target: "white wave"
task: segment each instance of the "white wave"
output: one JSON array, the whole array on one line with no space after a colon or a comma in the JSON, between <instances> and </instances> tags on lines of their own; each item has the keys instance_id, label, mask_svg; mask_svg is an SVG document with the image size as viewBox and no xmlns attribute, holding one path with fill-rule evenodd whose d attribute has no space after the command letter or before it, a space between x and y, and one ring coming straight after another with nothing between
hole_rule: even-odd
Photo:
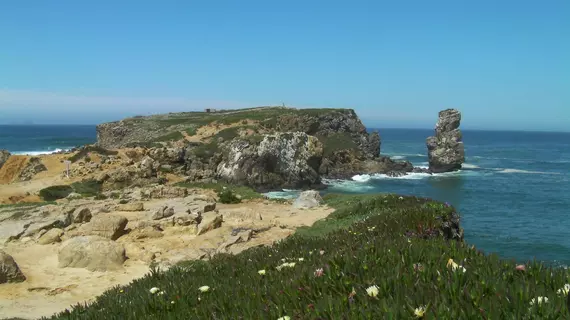
<instances>
[{"instance_id":1,"label":"white wave","mask_svg":"<svg viewBox=\"0 0 570 320\"><path fill-rule=\"evenodd\" d=\"M562 173L554 172L549 172L535 171L516 169L515 169L495 168L493 169L499 172L497 173L512 173L531 174L546 174L555 175L559 175Z\"/></svg>"},{"instance_id":2,"label":"white wave","mask_svg":"<svg viewBox=\"0 0 570 320\"><path fill-rule=\"evenodd\" d=\"M11 152L11 154L16 155L27 155L31 156L44 155L56 153L64 151L68 151L70 149L61 149L57 148L57 149L49 151L19 151Z\"/></svg>"},{"instance_id":3,"label":"white wave","mask_svg":"<svg viewBox=\"0 0 570 320\"><path fill-rule=\"evenodd\" d=\"M353 182L354 181L361 182L368 182L371 178L371 176L367 174L363 174L365 175L356 175L352 177Z\"/></svg>"},{"instance_id":4,"label":"white wave","mask_svg":"<svg viewBox=\"0 0 570 320\"><path fill-rule=\"evenodd\" d=\"M406 156L400 155L396 155L398 156L391 156L389 157L393 160L402 160L406 159Z\"/></svg>"},{"instance_id":5,"label":"white wave","mask_svg":"<svg viewBox=\"0 0 570 320\"><path fill-rule=\"evenodd\" d=\"M427 154L422 154L418 153L414 154L410 153L381 153L381 155L388 156L392 158L395 157L427 157Z\"/></svg>"},{"instance_id":6,"label":"white wave","mask_svg":"<svg viewBox=\"0 0 570 320\"><path fill-rule=\"evenodd\" d=\"M376 188L371 184L350 180L335 180L323 179L323 183L328 185L330 190L340 189L346 192L350 192L357 193L364 192L368 190L372 190Z\"/></svg>"},{"instance_id":7,"label":"white wave","mask_svg":"<svg viewBox=\"0 0 570 320\"><path fill-rule=\"evenodd\" d=\"M476 165L464 163L463 165L462 163L462 168L467 169L479 169L480 167Z\"/></svg>"}]
</instances>

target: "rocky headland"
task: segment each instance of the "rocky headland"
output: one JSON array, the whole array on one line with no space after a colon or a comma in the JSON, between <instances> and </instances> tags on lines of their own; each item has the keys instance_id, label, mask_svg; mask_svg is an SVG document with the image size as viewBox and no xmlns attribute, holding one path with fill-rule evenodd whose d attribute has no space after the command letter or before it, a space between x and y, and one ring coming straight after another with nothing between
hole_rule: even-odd
<instances>
[{"instance_id":1,"label":"rocky headland","mask_svg":"<svg viewBox=\"0 0 570 320\"><path fill-rule=\"evenodd\" d=\"M207 259L214 253L237 253L252 247L269 245L292 234L298 226L309 226L330 214L334 210L322 204L318 191L306 191L295 201L271 201L254 192L288 189L314 190L324 188L323 179L349 179L358 174L382 173L397 176L418 172L436 173L460 169L464 158L459 126L460 115L457 110L440 111L435 136L427 139L430 169L414 168L409 161L396 161L380 154L381 140L378 132L369 133L354 111L349 109L298 109L269 107L217 112L193 112L129 118L116 122L102 124L97 127L97 143L61 153L33 157L0 152L0 301L0 314L14 317L43 316L93 298L113 286L127 283L146 274L151 263L166 269L184 260Z\"/></svg>"}]
</instances>

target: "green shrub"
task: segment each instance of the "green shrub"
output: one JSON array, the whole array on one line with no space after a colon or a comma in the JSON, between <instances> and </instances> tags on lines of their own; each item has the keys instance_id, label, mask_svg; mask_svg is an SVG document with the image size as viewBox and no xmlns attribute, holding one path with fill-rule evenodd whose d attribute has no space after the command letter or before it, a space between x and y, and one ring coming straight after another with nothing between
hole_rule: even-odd
<instances>
[{"instance_id":1,"label":"green shrub","mask_svg":"<svg viewBox=\"0 0 570 320\"><path fill-rule=\"evenodd\" d=\"M176 141L180 140L184 138L181 132L179 131L176 131L169 133L159 137L153 140L155 141L152 142L161 142Z\"/></svg>"},{"instance_id":2,"label":"green shrub","mask_svg":"<svg viewBox=\"0 0 570 320\"><path fill-rule=\"evenodd\" d=\"M319 140L323 143L323 155L326 156L330 155L334 152L340 150L358 150L359 148L354 141L349 133L343 133L337 133L327 136L318 136Z\"/></svg>"},{"instance_id":3,"label":"green shrub","mask_svg":"<svg viewBox=\"0 0 570 320\"><path fill-rule=\"evenodd\" d=\"M516 262L503 260L494 255L487 256L462 242L446 240L440 232L455 214L455 209L427 199L389 195L377 195L363 197L328 196L326 202L337 210L311 232L296 234L270 247L255 247L236 255L216 254L207 262L189 262L160 273L156 270L126 286L118 286L106 292L88 305L78 304L71 310L55 315L52 319L276 319L285 316L295 319L414 319L415 308L426 307L424 319L569 319L565 296L557 293L568 281L570 270L552 269L536 262L528 262L525 272L516 270ZM531 300L547 296L548 302L531 306ZM208 286L208 292L200 292L201 286ZM153 287L159 288L157 293L148 292ZM334 227L325 228L328 223Z\"/></svg>"},{"instance_id":4,"label":"green shrub","mask_svg":"<svg viewBox=\"0 0 570 320\"><path fill-rule=\"evenodd\" d=\"M241 198L236 195L232 190L228 189L225 189L219 192L218 193L219 201L224 204L234 204L239 203L241 202Z\"/></svg>"},{"instance_id":5,"label":"green shrub","mask_svg":"<svg viewBox=\"0 0 570 320\"><path fill-rule=\"evenodd\" d=\"M113 155L117 155L118 153L117 151L111 150L106 149L95 145L89 145L84 147L80 150L80 151L68 158L72 163L76 162L82 158L87 156L90 152L96 153L102 155L108 156ZM87 158L85 159L88 163L92 159L87 160Z\"/></svg>"},{"instance_id":6,"label":"green shrub","mask_svg":"<svg viewBox=\"0 0 570 320\"><path fill-rule=\"evenodd\" d=\"M55 186L51 186L40 190L39 195L44 201L54 201L60 199L66 198L67 196L73 192L73 188L71 186L67 185L57 185Z\"/></svg>"},{"instance_id":7,"label":"green shrub","mask_svg":"<svg viewBox=\"0 0 570 320\"><path fill-rule=\"evenodd\" d=\"M79 182L75 182L71 184L71 188L72 187L74 192L78 193L84 196L95 196L101 193L102 185L101 183L95 180L91 179L89 180L84 180Z\"/></svg>"},{"instance_id":8,"label":"green shrub","mask_svg":"<svg viewBox=\"0 0 570 320\"><path fill-rule=\"evenodd\" d=\"M222 182L214 183L188 182L181 182L176 184L176 186L188 188L208 189L215 191L219 195L222 191L227 190L232 191L235 195L239 195L242 200L259 199L263 198L262 195L251 188L243 186L234 185Z\"/></svg>"}]
</instances>

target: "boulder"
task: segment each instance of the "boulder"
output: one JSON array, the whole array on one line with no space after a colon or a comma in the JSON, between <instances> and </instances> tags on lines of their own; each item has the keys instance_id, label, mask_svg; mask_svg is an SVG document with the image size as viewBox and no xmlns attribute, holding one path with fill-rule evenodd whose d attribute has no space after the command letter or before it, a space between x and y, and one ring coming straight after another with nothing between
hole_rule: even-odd
<instances>
[{"instance_id":1,"label":"boulder","mask_svg":"<svg viewBox=\"0 0 570 320\"><path fill-rule=\"evenodd\" d=\"M101 214L96 216L88 223L81 226L78 230L78 235L96 235L105 238L113 240L117 239L125 233L125 228L128 222L126 218L121 216L113 215Z\"/></svg>"},{"instance_id":2,"label":"boulder","mask_svg":"<svg viewBox=\"0 0 570 320\"><path fill-rule=\"evenodd\" d=\"M170 207L165 205L159 208L153 213L151 218L154 220L158 220L170 217L174 215L174 207Z\"/></svg>"},{"instance_id":3,"label":"boulder","mask_svg":"<svg viewBox=\"0 0 570 320\"><path fill-rule=\"evenodd\" d=\"M130 203L121 204L117 207L117 211L133 212L138 211L144 211L144 204L141 202L134 202Z\"/></svg>"},{"instance_id":4,"label":"boulder","mask_svg":"<svg viewBox=\"0 0 570 320\"><path fill-rule=\"evenodd\" d=\"M91 220L92 216L90 209L85 207L83 208L78 208L74 211L73 216L73 223L81 223L88 222Z\"/></svg>"},{"instance_id":5,"label":"boulder","mask_svg":"<svg viewBox=\"0 0 570 320\"><path fill-rule=\"evenodd\" d=\"M3 165L8 159L11 155L7 150L0 150L0 169Z\"/></svg>"},{"instance_id":6,"label":"boulder","mask_svg":"<svg viewBox=\"0 0 570 320\"><path fill-rule=\"evenodd\" d=\"M62 237L64 233L64 230L57 228L53 228L44 233L38 240L38 243L42 245L46 245L54 243L60 242Z\"/></svg>"},{"instance_id":7,"label":"boulder","mask_svg":"<svg viewBox=\"0 0 570 320\"><path fill-rule=\"evenodd\" d=\"M13 257L6 253L2 250L0 250L0 284L6 283L21 282L25 281L26 278L13 258Z\"/></svg>"},{"instance_id":8,"label":"boulder","mask_svg":"<svg viewBox=\"0 0 570 320\"><path fill-rule=\"evenodd\" d=\"M173 198L185 198L188 194L188 190L182 187L164 186L158 186L148 191L148 198L154 199Z\"/></svg>"},{"instance_id":9,"label":"boulder","mask_svg":"<svg viewBox=\"0 0 570 320\"><path fill-rule=\"evenodd\" d=\"M197 235L201 235L206 233L210 231L221 227L223 222L223 215L218 214L213 212L209 214L203 215L200 223L198 226Z\"/></svg>"},{"instance_id":10,"label":"boulder","mask_svg":"<svg viewBox=\"0 0 570 320\"><path fill-rule=\"evenodd\" d=\"M460 169L465 160L464 146L462 140L462 134L459 128L461 119L461 115L459 111L455 109L447 109L439 112L439 117L435 129L435 135L427 138L426 143L428 151L429 171L433 173L437 173L455 171Z\"/></svg>"},{"instance_id":11,"label":"boulder","mask_svg":"<svg viewBox=\"0 0 570 320\"><path fill-rule=\"evenodd\" d=\"M235 244L246 242L250 240L253 234L253 230L249 229L243 230L241 230L237 229L239 230L234 230L234 231L230 237L221 245L220 246L217 251L220 252L225 252L231 246Z\"/></svg>"},{"instance_id":12,"label":"boulder","mask_svg":"<svg viewBox=\"0 0 570 320\"><path fill-rule=\"evenodd\" d=\"M310 191L305 191L300 194L294 202L293 205L294 208L301 208L306 209L315 207L319 206L322 202L323 200L318 191L312 190L308 190Z\"/></svg>"},{"instance_id":13,"label":"boulder","mask_svg":"<svg viewBox=\"0 0 570 320\"><path fill-rule=\"evenodd\" d=\"M58 255L59 268L84 268L90 271L107 271L120 269L126 259L126 254L123 245L102 237L96 236L80 236L68 240L63 243Z\"/></svg>"},{"instance_id":14,"label":"boulder","mask_svg":"<svg viewBox=\"0 0 570 320\"><path fill-rule=\"evenodd\" d=\"M63 229L67 227L72 224L73 220L73 213L69 212L64 212L60 214L56 217L48 217L30 224L22 236L27 237L33 236L37 234L43 230L49 231L50 229L55 228ZM50 211L44 211L46 214Z\"/></svg>"}]
</instances>

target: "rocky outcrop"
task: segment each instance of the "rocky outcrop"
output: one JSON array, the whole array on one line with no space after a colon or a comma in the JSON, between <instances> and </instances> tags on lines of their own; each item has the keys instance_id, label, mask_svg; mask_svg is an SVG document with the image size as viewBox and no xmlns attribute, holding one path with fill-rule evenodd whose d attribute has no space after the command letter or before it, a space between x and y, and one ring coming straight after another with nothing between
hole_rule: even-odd
<instances>
[{"instance_id":1,"label":"rocky outcrop","mask_svg":"<svg viewBox=\"0 0 570 320\"><path fill-rule=\"evenodd\" d=\"M217 171L218 178L231 183L246 184L258 188L296 188L319 185L321 181L318 172L323 150L322 145L317 138L301 132L293 133L278 133L271 135L265 135L262 141L258 144L240 139L233 140L229 145L222 161L218 166Z\"/></svg>"},{"instance_id":2,"label":"rocky outcrop","mask_svg":"<svg viewBox=\"0 0 570 320\"><path fill-rule=\"evenodd\" d=\"M43 163L42 163L40 158L36 157L31 157L19 176L20 181L28 181L32 179L36 174L43 171L47 171L47 169Z\"/></svg>"},{"instance_id":3,"label":"rocky outcrop","mask_svg":"<svg viewBox=\"0 0 570 320\"><path fill-rule=\"evenodd\" d=\"M319 206L322 202L323 200L318 191L312 190L308 190L310 191L306 191L302 192L294 202L293 205L294 208L302 208L307 209Z\"/></svg>"},{"instance_id":4,"label":"rocky outcrop","mask_svg":"<svg viewBox=\"0 0 570 320\"><path fill-rule=\"evenodd\" d=\"M131 212L144 211L144 204L141 202L132 202L130 203L126 203L118 205L117 210L118 211Z\"/></svg>"},{"instance_id":5,"label":"rocky outcrop","mask_svg":"<svg viewBox=\"0 0 570 320\"><path fill-rule=\"evenodd\" d=\"M439 112L439 118L435 127L435 135L427 138L426 143L428 151L429 165L429 171L435 173L455 171L460 169L465 160L464 147L462 140L462 134L459 128L461 120L461 115L459 111L455 109L447 109Z\"/></svg>"},{"instance_id":6,"label":"rocky outcrop","mask_svg":"<svg viewBox=\"0 0 570 320\"><path fill-rule=\"evenodd\" d=\"M2 168L3 164L7 161L11 154L6 150L0 150L0 168Z\"/></svg>"},{"instance_id":7,"label":"rocky outcrop","mask_svg":"<svg viewBox=\"0 0 570 320\"><path fill-rule=\"evenodd\" d=\"M6 283L21 282L25 281L26 278L13 258L13 257L4 252L5 251L0 250L0 284Z\"/></svg>"},{"instance_id":8,"label":"rocky outcrop","mask_svg":"<svg viewBox=\"0 0 570 320\"><path fill-rule=\"evenodd\" d=\"M53 243L60 242L64 232L62 229L57 228L53 228L46 232L38 239L38 243L44 245L52 244Z\"/></svg>"},{"instance_id":9,"label":"rocky outcrop","mask_svg":"<svg viewBox=\"0 0 570 320\"><path fill-rule=\"evenodd\" d=\"M120 269L126 259L126 255L124 247L120 244L105 238L97 236L80 236L68 240L63 243L58 255L58 267L63 268L67 267L74 268L84 268L90 271L104 271Z\"/></svg>"},{"instance_id":10,"label":"rocky outcrop","mask_svg":"<svg viewBox=\"0 0 570 320\"><path fill-rule=\"evenodd\" d=\"M408 161L398 162L393 160L388 157L381 156L371 159L367 159L363 154L347 149L333 152L323 160L319 168L319 173L326 178L335 179L350 179L354 176L360 174L371 174L376 173L393 174L397 172L404 174L413 171L413 165Z\"/></svg>"},{"instance_id":11,"label":"rocky outcrop","mask_svg":"<svg viewBox=\"0 0 570 320\"><path fill-rule=\"evenodd\" d=\"M100 214L96 216L88 223L81 226L78 230L74 230L73 235L81 236L82 235L94 235L98 236L112 240L116 240L121 236L126 233L125 228L128 222L126 218L121 216Z\"/></svg>"}]
</instances>

